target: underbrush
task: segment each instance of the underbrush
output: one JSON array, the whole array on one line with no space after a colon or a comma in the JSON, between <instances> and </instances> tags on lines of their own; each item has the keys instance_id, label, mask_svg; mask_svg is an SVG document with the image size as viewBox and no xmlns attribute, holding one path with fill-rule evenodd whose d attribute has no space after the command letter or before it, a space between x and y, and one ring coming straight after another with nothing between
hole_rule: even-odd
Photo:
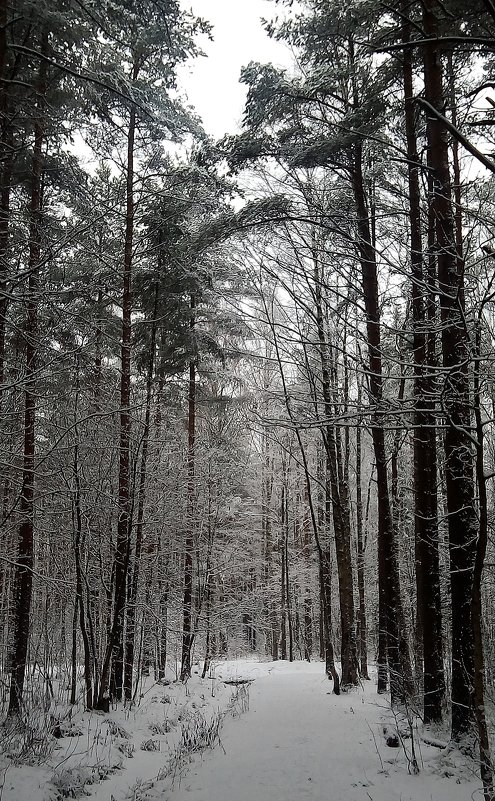
<instances>
[{"instance_id":1,"label":"underbrush","mask_svg":"<svg viewBox=\"0 0 495 801\"><path fill-rule=\"evenodd\" d=\"M166 762L159 772L155 780L137 785L133 789L132 794L128 796L128 801L148 801L155 796L154 789L162 793L179 785L192 760L206 750L214 748L217 744L223 747L221 743L220 734L226 716L236 717L248 711L249 707L249 684L244 684L235 688L225 710L215 710L209 709L209 714L196 709L182 722L179 740L173 748Z\"/></svg>"},{"instance_id":2,"label":"underbrush","mask_svg":"<svg viewBox=\"0 0 495 801\"><path fill-rule=\"evenodd\" d=\"M23 715L8 720L0 728L0 801L60 801L85 797L92 797L101 801L130 798L137 799L158 781L176 783L192 756L219 743L221 725L226 714L239 714L248 707L246 688L233 688L214 678L201 679L197 674L186 685L176 681L155 684L151 678L144 686L136 704L115 706L109 713L85 712L82 707L59 703L42 693L35 697L31 692L29 706ZM135 788L129 797L130 786Z\"/></svg>"}]
</instances>

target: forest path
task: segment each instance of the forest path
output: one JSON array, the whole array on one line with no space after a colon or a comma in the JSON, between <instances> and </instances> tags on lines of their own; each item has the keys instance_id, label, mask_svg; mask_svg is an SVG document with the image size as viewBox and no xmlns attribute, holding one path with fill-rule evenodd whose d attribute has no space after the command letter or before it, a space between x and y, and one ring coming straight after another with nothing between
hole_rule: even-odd
<instances>
[{"instance_id":1,"label":"forest path","mask_svg":"<svg viewBox=\"0 0 495 801\"><path fill-rule=\"evenodd\" d=\"M167 801L371 801L465 801L477 786L454 775L449 778L439 775L438 752L421 745L423 764L420 776L409 775L404 750L386 747L382 733L383 715L387 713L386 698L377 696L374 682L366 682L364 687L337 697L331 693L332 684L327 680L321 663L279 663L259 664L259 676L250 686L250 710L239 718L226 720L221 733L222 746L196 760L178 788L166 797ZM241 661L238 676L252 676L254 664L250 662L251 670L243 671ZM427 764L433 757L434 773ZM222 675L222 666L218 665L217 675Z\"/></svg>"}]
</instances>

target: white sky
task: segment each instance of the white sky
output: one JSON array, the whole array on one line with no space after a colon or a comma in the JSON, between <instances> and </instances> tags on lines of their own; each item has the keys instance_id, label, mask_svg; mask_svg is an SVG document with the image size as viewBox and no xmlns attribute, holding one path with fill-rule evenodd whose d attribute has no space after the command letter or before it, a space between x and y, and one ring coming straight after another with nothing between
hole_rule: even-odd
<instances>
[{"instance_id":1,"label":"white sky","mask_svg":"<svg viewBox=\"0 0 495 801\"><path fill-rule=\"evenodd\" d=\"M278 10L275 4L266 0L181 0L183 7L208 20L213 26L214 42L202 41L202 48L207 54L207 58L199 58L182 68L179 73L180 86L186 93L189 101L202 119L207 133L216 138L237 130L241 120L246 90L239 82L240 69L251 61L268 62L287 65L289 61L288 50L281 44L269 39L261 25L260 18L272 19Z\"/></svg>"}]
</instances>

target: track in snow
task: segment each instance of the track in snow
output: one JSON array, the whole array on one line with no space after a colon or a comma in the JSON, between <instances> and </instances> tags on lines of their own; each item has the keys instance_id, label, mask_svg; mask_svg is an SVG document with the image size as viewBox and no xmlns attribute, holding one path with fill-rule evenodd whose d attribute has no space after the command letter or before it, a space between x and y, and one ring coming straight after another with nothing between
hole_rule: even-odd
<instances>
[{"instance_id":1,"label":"track in snow","mask_svg":"<svg viewBox=\"0 0 495 801\"><path fill-rule=\"evenodd\" d=\"M331 692L332 685L325 676L321 663L271 663L237 662L217 666L217 675L247 677L256 678L250 688L250 710L239 718L227 719L221 733L222 746L195 760L180 786L167 796L167 801L371 801L462 801L477 796L478 783L475 778L468 781L455 775L448 778L442 776L438 750L421 745L422 772L417 776L408 774L404 750L387 748L382 735L382 717L388 713L385 697L377 697L373 683L369 682L361 689L336 697Z\"/></svg>"}]
</instances>

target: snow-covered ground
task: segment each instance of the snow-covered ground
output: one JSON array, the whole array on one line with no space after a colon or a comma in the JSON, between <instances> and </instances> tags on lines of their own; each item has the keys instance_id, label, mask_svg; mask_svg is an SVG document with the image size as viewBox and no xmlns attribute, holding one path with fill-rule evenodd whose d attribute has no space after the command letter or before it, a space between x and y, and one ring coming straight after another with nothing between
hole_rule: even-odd
<instances>
[{"instance_id":1,"label":"snow-covered ground","mask_svg":"<svg viewBox=\"0 0 495 801\"><path fill-rule=\"evenodd\" d=\"M472 774L477 766L468 764L458 752L446 753L421 741L418 730L414 730L415 748L420 773L416 775L408 769L411 759L411 740L404 739L397 749L386 746L384 728L391 732L398 725L384 697L377 697L375 682L365 682L362 688L339 696L333 695L321 663L237 663L217 666L217 675L235 672L240 676L255 678L250 688L250 708L248 713L235 720L226 720L221 736L222 747L206 753L194 763L179 788L165 798L170 801L355 801L465 801L482 797L479 780ZM158 794L149 798L164 799ZM398 729L405 729L402 721Z\"/></svg>"},{"instance_id":2,"label":"snow-covered ground","mask_svg":"<svg viewBox=\"0 0 495 801\"><path fill-rule=\"evenodd\" d=\"M179 684L149 687L134 710L81 716L74 724L82 734L58 741L59 750L54 751L44 766L11 766L0 772L0 801L57 801L73 779L75 794L78 770L83 791L94 801L300 801L469 801L483 798L475 767L457 752L426 745L415 725L412 732L419 773L412 771L412 744L404 720L396 721L384 696L377 697L374 681L365 682L361 688L334 697L322 663L297 663L238 660L214 664L209 680L194 676L185 688ZM397 748L386 745L384 731L397 731L402 733ZM232 693L240 693L235 704L227 712ZM92 773L96 783L84 785L84 778ZM245 679L252 680L250 684L224 684ZM213 749L205 748L209 740L217 742ZM215 730L222 721L219 743ZM249 710L244 697L249 686Z\"/></svg>"},{"instance_id":3,"label":"snow-covered ground","mask_svg":"<svg viewBox=\"0 0 495 801\"><path fill-rule=\"evenodd\" d=\"M89 798L95 801L125 801L139 798L158 776L163 775L160 787L172 785L172 778L186 770L189 760L186 752L190 738L196 753L215 738L215 728L224 713L242 708L242 702L232 705L232 699L238 688L213 677L200 679L198 668L186 685L176 681L161 685L147 679L135 706L111 710L109 714L80 712L59 708L63 738L57 739L47 734L52 713L31 715L28 730L0 728L0 801L60 801L65 798Z\"/></svg>"}]
</instances>

